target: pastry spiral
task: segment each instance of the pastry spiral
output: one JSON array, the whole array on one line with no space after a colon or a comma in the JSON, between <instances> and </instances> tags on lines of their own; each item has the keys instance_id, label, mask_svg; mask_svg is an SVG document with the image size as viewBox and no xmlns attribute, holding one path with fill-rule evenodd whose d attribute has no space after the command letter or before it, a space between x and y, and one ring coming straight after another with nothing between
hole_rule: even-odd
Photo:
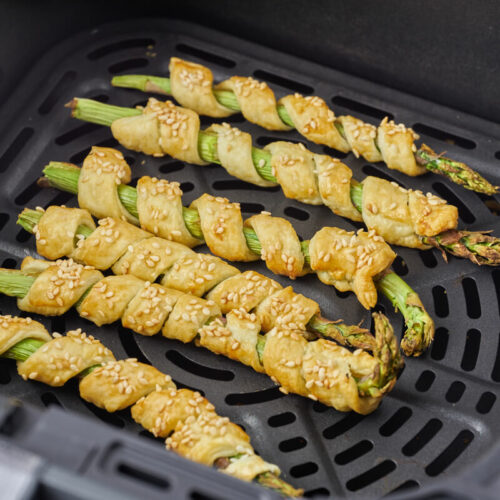
<instances>
[{"instance_id":1,"label":"pastry spiral","mask_svg":"<svg viewBox=\"0 0 500 500\"><path fill-rule=\"evenodd\" d=\"M306 341L303 327L318 310L317 304L287 288L277 290L272 281L253 272L239 273L215 287L205 299L142 280L132 275L110 276L105 277L95 268L75 263L72 259L52 262L25 257L20 269L34 280L24 297L18 299L18 307L23 311L51 316L63 314L74 306L82 317L99 326L121 320L123 326L143 335L154 335L161 331L163 336L185 342L193 341L217 354L222 354L269 375L287 392L294 392L344 411L352 410L364 414L372 412L379 404L384 394L392 389L398 369L386 378L379 379L379 362L385 362L377 357L382 351L380 342L388 346L399 364L399 349L389 323L385 325L382 339L378 338L373 356L361 350L353 353L328 341ZM75 365L76 373L97 360L94 356L103 356L100 351L90 350L87 365ZM357 390L357 381L373 380L375 385L369 391ZM238 293L228 292L232 280L246 284ZM261 299L251 313L245 310ZM259 334L260 330L269 331L264 337ZM225 320L221 310L229 311ZM231 308L235 304L239 305L239 309ZM30 372L39 370L32 366ZM275 292L268 296L268 290Z\"/></svg>"},{"instance_id":2,"label":"pastry spiral","mask_svg":"<svg viewBox=\"0 0 500 500\"><path fill-rule=\"evenodd\" d=\"M41 324L28 318L0 316L0 355L4 353L19 342L26 339L37 339L45 343L26 359L17 363L19 375L25 380L34 380L55 387L61 386L70 379L84 372L79 384L80 396L85 400L111 413L131 407L132 418L157 437L167 438L166 443L168 448L189 459L212 467L218 458L243 457L230 460L230 466L220 470L242 480L251 481L259 475L268 472L279 476L281 470L275 465L267 462L255 454L248 435L238 426L216 413L213 405L198 392L187 389L177 389L170 376L164 374L152 366L138 362L135 358L116 361L113 354L100 341L78 329L67 332L66 336L54 333L53 338Z\"/></svg>"},{"instance_id":3,"label":"pastry spiral","mask_svg":"<svg viewBox=\"0 0 500 500\"><path fill-rule=\"evenodd\" d=\"M352 171L341 160L311 152L302 145L278 140L267 145L264 149L269 152L272 175L288 198L315 205L324 204L337 214L355 221L362 221L371 229L384 236L389 243L424 249L430 247L422 242L422 238L436 235L458 226L458 209L444 200L429 193L425 196L419 191L407 190L392 182L370 176L363 181L363 199L361 213L354 205L351 198ZM264 179L257 173L252 155L252 144L250 135L226 124L210 126L204 133L217 135L217 161L231 174L245 181L266 187L277 184ZM125 147L147 153L146 145L152 140L143 122L156 115L159 127L165 115L157 110L167 108L180 114L191 111L175 106L170 100L163 104L152 97L141 115L120 118L112 122L111 129L114 136ZM166 154L183 160L174 149L168 149L162 141L161 154ZM184 131L187 136L200 134L199 123L193 124L194 130ZM403 131L396 134L387 132L386 144L396 147L391 141ZM200 159L196 164L202 165L207 163ZM419 197L419 204L411 201ZM387 128L390 124L384 123L382 128ZM392 200L386 204L380 202L385 200ZM376 182L378 189L371 189ZM173 127L176 122L172 122L168 127ZM374 206L374 212L369 211Z\"/></svg>"}]
</instances>

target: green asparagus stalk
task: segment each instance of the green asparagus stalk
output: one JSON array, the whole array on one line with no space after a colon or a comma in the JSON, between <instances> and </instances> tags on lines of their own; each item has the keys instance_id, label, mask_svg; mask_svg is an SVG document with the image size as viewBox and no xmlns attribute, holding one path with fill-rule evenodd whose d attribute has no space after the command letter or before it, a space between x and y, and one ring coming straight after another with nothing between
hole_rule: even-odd
<instances>
[{"instance_id":1,"label":"green asparagus stalk","mask_svg":"<svg viewBox=\"0 0 500 500\"><path fill-rule=\"evenodd\" d=\"M496 266L500 265L500 240L487 235L483 232L474 232L454 243L442 244L440 235L433 237L427 237L424 242L437 248L444 252L467 259L476 264L486 264ZM87 99L74 98L69 105L72 109L72 115L81 120L108 126L116 119L120 117L137 115L141 113L139 109L125 108L109 105ZM204 160L216 163L220 163L217 157L217 135L199 131L198 148L201 156ZM278 181L272 174L270 153L262 149L252 148L252 155L255 168L261 177L272 182ZM353 179L350 188L351 199L354 205L361 214L362 210L362 184ZM431 161L443 164L452 160L440 157ZM482 257L486 246L489 246L487 262ZM427 147L424 151L430 151Z\"/></svg>"},{"instance_id":2,"label":"green asparagus stalk","mask_svg":"<svg viewBox=\"0 0 500 500\"><path fill-rule=\"evenodd\" d=\"M409 336L422 339L422 344L415 346L415 352L421 353L426 349L432 340L434 332L434 324L431 318L421 306L413 303L411 299L418 296L403 280L393 273L389 273L377 281L378 288L404 316L407 329L405 336ZM356 330L354 326L347 326L340 324L325 323L323 318L315 318L313 324L308 325L309 330L314 327L314 332L333 339L344 345L366 349L373 347L373 337L367 337L365 330ZM77 166L66 163L52 162L43 170L44 176L41 180L42 185L48 185L74 194L78 194L78 182L80 170ZM183 214L186 227L193 236L201 240L205 239L201 229L199 215L196 209L183 207ZM125 208L137 217L137 193L135 188L127 185L119 185L118 192ZM243 228L248 248L257 255L261 255L261 247L260 242L254 230L250 228ZM17 222L32 233L33 227L36 223L30 217L40 217L40 213L25 210ZM309 243L307 240L300 243L306 264L310 263L308 248ZM397 283L397 287L392 287L390 293L385 285L386 280ZM411 349L406 349L404 354L413 355Z\"/></svg>"},{"instance_id":3,"label":"green asparagus stalk","mask_svg":"<svg viewBox=\"0 0 500 500\"><path fill-rule=\"evenodd\" d=\"M336 321L329 320L323 317L318 314L312 318L308 325L308 330L313 334L334 340L340 344L355 348L366 350L373 350L376 344L375 339L369 331L356 325L349 325ZM36 210L25 209L18 217L18 224L28 232L33 233L35 227L38 223L43 213ZM87 226L80 225L77 229L77 235L87 238L94 231ZM254 238L254 246L259 244L256 234L252 231ZM201 229L198 222L198 229L201 235Z\"/></svg>"},{"instance_id":4,"label":"green asparagus stalk","mask_svg":"<svg viewBox=\"0 0 500 500\"><path fill-rule=\"evenodd\" d=\"M279 493L286 498L291 497L298 497L302 496L303 491L295 488L271 472L265 472L256 477L256 481L263 486ZM46 343L37 339L28 338L20 341L3 354L2 357L12 359L21 362L25 361L41 347ZM81 379L88 375L96 368L101 365L97 364L88 368L81 372L78 376ZM229 465L229 460L239 458L239 456L229 457L225 465ZM214 465L221 469L225 467L222 462Z\"/></svg>"},{"instance_id":5,"label":"green asparagus stalk","mask_svg":"<svg viewBox=\"0 0 500 500\"><path fill-rule=\"evenodd\" d=\"M446 177L453 182L469 190L490 195L498 193L498 186L494 186L479 174L463 163L438 155L430 148L424 144L414 153L417 163L433 173ZM167 95L171 95L170 78L144 75L121 75L113 77L111 84L116 87L131 88L143 91ZM214 98L222 105L234 111L241 111L236 95L231 90L219 90L213 89ZM290 127L295 128L294 124L283 105L277 104L277 110L278 114L283 122ZM344 131L338 119L335 123L341 135L346 138Z\"/></svg>"},{"instance_id":6,"label":"green asparagus stalk","mask_svg":"<svg viewBox=\"0 0 500 500\"><path fill-rule=\"evenodd\" d=\"M358 381L360 396L380 396L391 390L404 364L399 352L393 330L387 318L382 314L374 313L374 318L376 337L373 352L374 357L378 362L378 369L371 374ZM36 279L36 275L31 275L19 270L4 269L0 267L0 294L22 298L26 295ZM28 350L25 344L21 344L17 351L8 350L4 357L23 356ZM258 334L257 350L260 360L265 347L266 336ZM217 319L213 317L207 324Z\"/></svg>"}]
</instances>

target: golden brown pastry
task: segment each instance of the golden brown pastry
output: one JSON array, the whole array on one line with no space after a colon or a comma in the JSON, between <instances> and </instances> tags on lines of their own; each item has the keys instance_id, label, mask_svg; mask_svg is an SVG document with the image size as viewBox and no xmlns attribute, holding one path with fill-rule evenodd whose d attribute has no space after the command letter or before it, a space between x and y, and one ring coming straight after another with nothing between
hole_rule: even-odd
<instances>
[{"instance_id":1,"label":"golden brown pastry","mask_svg":"<svg viewBox=\"0 0 500 500\"><path fill-rule=\"evenodd\" d=\"M243 480L251 481L261 474L269 472L279 477L280 471L278 467L265 461L255 454L248 435L225 417L217 416L213 405L197 392L187 389L177 389L170 376L164 374L152 366L129 359L116 361L112 353L97 340L79 330L68 332L66 336L54 333L53 339L43 325L29 318L0 316L0 354L4 354L22 340L35 339L45 342L23 361L18 361L18 373L25 379L35 380L55 387L61 386L71 378L80 375L80 396L85 400L109 412L120 411L130 406L133 419L156 436L167 438L166 447L187 458L212 467L218 458L226 458L229 464L220 471Z\"/></svg>"},{"instance_id":2,"label":"golden brown pastry","mask_svg":"<svg viewBox=\"0 0 500 500\"><path fill-rule=\"evenodd\" d=\"M375 394L358 391L356 382L377 373L379 358L359 352L355 354L328 341L308 341L304 332L305 326L319 310L316 302L294 293L290 287L283 289L272 285L269 280L254 272L246 272L239 280L234 276L230 279L243 284L253 283L252 287L262 288L268 295L257 304L248 301L242 293L240 297L228 297L239 308L231 310L224 321L217 303L212 299L208 300L144 281L129 275L102 277L86 289L80 287L72 300L81 316L99 325L110 323L121 319L123 324L139 334L150 335L161 332L164 336L184 342L194 341L215 353L224 355L271 376L284 390L312 398L343 411L353 410L364 414L373 411L381 401L383 394L392 388L394 380L388 382L386 389L379 387ZM83 380L81 387L82 397L109 411L121 409L158 387L162 390L168 390L172 384L151 367L137 372L137 362L132 360L113 363L97 343L78 332L62 339L55 339L19 367L22 375L53 384L57 375L59 384L94 364L104 364ZM27 258L25 268L30 268L34 280L31 289L39 290L63 269L75 275L84 271L93 272L89 267L66 261L50 263ZM324 386L322 372L316 373L322 363L327 363L327 374L333 362L330 385ZM30 311L45 314L63 314L57 307L47 312L45 306L36 307L30 302ZM212 291L211 297L221 302L228 295L222 285ZM66 363L61 357L62 351L67 351L69 358ZM338 380L336 368L344 375ZM19 306L24 307L24 299L20 299ZM261 330L269 332L264 336L260 335ZM309 359L315 360L312 366Z\"/></svg>"}]
</instances>

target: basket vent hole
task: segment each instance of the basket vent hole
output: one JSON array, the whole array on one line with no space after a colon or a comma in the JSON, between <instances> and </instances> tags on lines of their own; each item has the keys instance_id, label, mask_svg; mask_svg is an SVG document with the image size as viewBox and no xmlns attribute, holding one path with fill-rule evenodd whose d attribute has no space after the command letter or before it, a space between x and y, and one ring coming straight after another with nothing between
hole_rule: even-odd
<instances>
[{"instance_id":1,"label":"basket vent hole","mask_svg":"<svg viewBox=\"0 0 500 500\"><path fill-rule=\"evenodd\" d=\"M227 58L214 53L203 50L193 46L185 44L178 44L176 47L177 51L181 52L181 53L196 57L205 61L227 68L232 68L237 65L234 61Z\"/></svg>"},{"instance_id":2,"label":"basket vent hole","mask_svg":"<svg viewBox=\"0 0 500 500\"><path fill-rule=\"evenodd\" d=\"M136 38L132 39L129 39L114 43L108 44L92 51L86 56L90 60L97 60L110 54L118 52L124 50L138 48L152 48L155 44L155 40L150 38Z\"/></svg>"},{"instance_id":3,"label":"basket vent hole","mask_svg":"<svg viewBox=\"0 0 500 500\"><path fill-rule=\"evenodd\" d=\"M298 450L307 447L307 440L300 436L292 438L280 442L279 447L280 451L285 452L290 452Z\"/></svg>"},{"instance_id":4,"label":"basket vent hole","mask_svg":"<svg viewBox=\"0 0 500 500\"><path fill-rule=\"evenodd\" d=\"M268 422L269 426L274 427L280 427L291 424L292 423L296 421L296 415L290 412L285 412L269 417Z\"/></svg>"},{"instance_id":5,"label":"basket vent hole","mask_svg":"<svg viewBox=\"0 0 500 500\"><path fill-rule=\"evenodd\" d=\"M224 123L235 124L242 123L246 121L245 117L241 113L237 113L231 115L227 117L220 118L216 118L208 116L200 116L200 122L201 128L206 128L214 124L220 124Z\"/></svg>"},{"instance_id":6,"label":"basket vent hole","mask_svg":"<svg viewBox=\"0 0 500 500\"><path fill-rule=\"evenodd\" d=\"M402 453L406 456L413 456L426 446L437 434L443 426L443 424L441 420L434 418L429 420L415 436L403 446Z\"/></svg>"},{"instance_id":7,"label":"basket vent hole","mask_svg":"<svg viewBox=\"0 0 500 500\"><path fill-rule=\"evenodd\" d=\"M124 428L124 421L119 417L116 414L110 413L102 409L97 407L90 403L83 401L84 405L98 418L104 422L118 428Z\"/></svg>"},{"instance_id":8,"label":"basket vent hole","mask_svg":"<svg viewBox=\"0 0 500 500\"><path fill-rule=\"evenodd\" d=\"M33 236L32 234L28 232L23 229L21 229L16 235L16 240L21 243L24 243L30 240Z\"/></svg>"},{"instance_id":9,"label":"basket vent hole","mask_svg":"<svg viewBox=\"0 0 500 500\"><path fill-rule=\"evenodd\" d=\"M333 439L341 435L350 430L362 421L364 420L364 416L356 413L350 413L339 421L332 425L326 428L323 432L323 436L327 439Z\"/></svg>"},{"instance_id":10,"label":"basket vent hole","mask_svg":"<svg viewBox=\"0 0 500 500\"><path fill-rule=\"evenodd\" d=\"M231 393L226 396L225 401L228 405L248 405L261 403L281 398L285 396L279 389L278 387L273 387L268 389L263 390L249 393Z\"/></svg>"},{"instance_id":11,"label":"basket vent hole","mask_svg":"<svg viewBox=\"0 0 500 500\"><path fill-rule=\"evenodd\" d=\"M10 217L9 216L7 213L0 213L0 231L2 230L7 223Z\"/></svg>"},{"instance_id":12,"label":"basket vent hole","mask_svg":"<svg viewBox=\"0 0 500 500\"><path fill-rule=\"evenodd\" d=\"M307 143L303 141L289 138L290 137L282 138L274 136L260 136L256 139L256 143L260 146L263 147L275 142L280 141L284 141L295 144L301 144L305 147L307 148Z\"/></svg>"},{"instance_id":13,"label":"basket vent hole","mask_svg":"<svg viewBox=\"0 0 500 500\"><path fill-rule=\"evenodd\" d=\"M434 303L435 308L435 312L438 317L447 317L449 314L449 307L446 289L443 287L438 285L433 287L432 292Z\"/></svg>"},{"instance_id":14,"label":"basket vent hole","mask_svg":"<svg viewBox=\"0 0 500 500\"><path fill-rule=\"evenodd\" d=\"M208 495L207 493L203 493L195 490L191 492L189 496L190 500L226 500L222 497L216 497L212 495Z\"/></svg>"},{"instance_id":15,"label":"basket vent hole","mask_svg":"<svg viewBox=\"0 0 500 500\"><path fill-rule=\"evenodd\" d=\"M393 262L393 267L396 273L400 276L404 276L408 274L409 270L406 261L400 256L398 254Z\"/></svg>"},{"instance_id":16,"label":"basket vent hole","mask_svg":"<svg viewBox=\"0 0 500 500\"><path fill-rule=\"evenodd\" d=\"M50 329L52 332L65 333L66 331L66 322L65 317L61 316L57 316L59 317L52 317L50 320L50 325L51 323Z\"/></svg>"},{"instance_id":17,"label":"basket vent hole","mask_svg":"<svg viewBox=\"0 0 500 500\"><path fill-rule=\"evenodd\" d=\"M25 127L16 137L4 153L0 158L0 172L4 172L10 165L25 146L34 133L33 129L29 127Z\"/></svg>"},{"instance_id":18,"label":"basket vent hole","mask_svg":"<svg viewBox=\"0 0 500 500\"><path fill-rule=\"evenodd\" d=\"M403 187L405 187L405 186L401 184L401 182L397 180L388 173L387 172L387 171L372 165L366 165L362 167L362 170L366 175L373 176L384 179L390 182L395 182L399 185Z\"/></svg>"},{"instance_id":19,"label":"basket vent hole","mask_svg":"<svg viewBox=\"0 0 500 500\"><path fill-rule=\"evenodd\" d=\"M457 403L462 397L464 393L466 388L465 384L459 381L454 381L450 386L445 396L446 400L451 403Z\"/></svg>"},{"instance_id":20,"label":"basket vent hole","mask_svg":"<svg viewBox=\"0 0 500 500\"><path fill-rule=\"evenodd\" d=\"M436 377L435 373L429 370L424 370L426 371L423 371L415 384L415 388L420 392L425 392L429 390L433 383Z\"/></svg>"},{"instance_id":21,"label":"basket vent hole","mask_svg":"<svg viewBox=\"0 0 500 500\"><path fill-rule=\"evenodd\" d=\"M332 103L337 106L340 106L356 113L360 113L374 118L380 120L387 116L389 120L394 120L394 115L390 113L368 105L360 102L356 100L351 99L341 96L336 96L332 98Z\"/></svg>"},{"instance_id":22,"label":"basket vent hole","mask_svg":"<svg viewBox=\"0 0 500 500\"><path fill-rule=\"evenodd\" d=\"M455 145L459 147L464 149L471 150L476 148L476 144L474 141L458 136L446 131L442 130L423 124L419 123L415 123L412 127L414 131L418 133L441 141L446 143L450 145Z\"/></svg>"},{"instance_id":23,"label":"basket vent hole","mask_svg":"<svg viewBox=\"0 0 500 500\"><path fill-rule=\"evenodd\" d=\"M182 182L180 185L180 189L184 192L182 193L187 193L193 190L194 190L194 184L190 182Z\"/></svg>"},{"instance_id":24,"label":"basket vent hole","mask_svg":"<svg viewBox=\"0 0 500 500\"><path fill-rule=\"evenodd\" d=\"M169 174L178 171L182 170L184 168L185 164L179 161L172 161L174 162L169 162L162 165L158 167L159 171L164 174Z\"/></svg>"},{"instance_id":25,"label":"basket vent hole","mask_svg":"<svg viewBox=\"0 0 500 500\"><path fill-rule=\"evenodd\" d=\"M348 490L353 491L357 491L381 479L386 476L392 472L396 469L396 463L391 460L384 460L384 461L373 467L367 471L347 481L346 486Z\"/></svg>"},{"instance_id":26,"label":"basket vent hole","mask_svg":"<svg viewBox=\"0 0 500 500\"><path fill-rule=\"evenodd\" d=\"M496 395L488 391L487 391L482 394L477 403L476 408L477 412L481 414L486 414L490 412L492 408L496 401Z\"/></svg>"},{"instance_id":27,"label":"basket vent hole","mask_svg":"<svg viewBox=\"0 0 500 500\"><path fill-rule=\"evenodd\" d=\"M305 221L309 219L310 215L305 211L296 207L291 206L287 206L284 210L285 215L300 221Z\"/></svg>"},{"instance_id":28,"label":"basket vent hole","mask_svg":"<svg viewBox=\"0 0 500 500\"><path fill-rule=\"evenodd\" d=\"M46 202L45 208L48 208L48 206L53 205L63 205L65 204L75 196L70 193L66 192L60 192L56 194L56 196L47 203Z\"/></svg>"},{"instance_id":29,"label":"basket vent hole","mask_svg":"<svg viewBox=\"0 0 500 500\"><path fill-rule=\"evenodd\" d=\"M381 426L379 431L381 435L387 437L393 435L397 431L411 418L413 411L408 407L404 407L406 406L400 408Z\"/></svg>"},{"instance_id":30,"label":"basket vent hole","mask_svg":"<svg viewBox=\"0 0 500 500\"><path fill-rule=\"evenodd\" d=\"M466 223L469 224L473 223L476 219L473 214L461 200L458 196L455 195L451 189L447 186L440 182L436 182L431 184L438 194L449 203L457 207L459 213L459 217Z\"/></svg>"},{"instance_id":31,"label":"basket vent hole","mask_svg":"<svg viewBox=\"0 0 500 500\"><path fill-rule=\"evenodd\" d=\"M316 473L319 469L318 465L313 462L306 462L292 467L290 470L290 473L293 477L298 478L309 476Z\"/></svg>"},{"instance_id":32,"label":"basket vent hole","mask_svg":"<svg viewBox=\"0 0 500 500\"><path fill-rule=\"evenodd\" d=\"M36 195L40 193L41 188L37 185L37 181L34 181L28 185L14 200L17 205L25 205L29 203Z\"/></svg>"},{"instance_id":33,"label":"basket vent hole","mask_svg":"<svg viewBox=\"0 0 500 500\"><path fill-rule=\"evenodd\" d=\"M280 186L274 186L269 188L253 185L240 180L224 180L213 182L212 186L214 190L246 190L246 191L250 190L264 192L276 192L280 190Z\"/></svg>"},{"instance_id":34,"label":"basket vent hole","mask_svg":"<svg viewBox=\"0 0 500 500\"><path fill-rule=\"evenodd\" d=\"M113 64L108 67L108 71L112 74L116 74L124 72L135 69L146 67L149 63L148 59L144 58L133 58Z\"/></svg>"},{"instance_id":35,"label":"basket vent hole","mask_svg":"<svg viewBox=\"0 0 500 500\"><path fill-rule=\"evenodd\" d=\"M467 313L470 318L476 319L481 316L481 308L478 290L475 280L471 278L464 278L462 281L462 285L465 297Z\"/></svg>"},{"instance_id":36,"label":"basket vent hole","mask_svg":"<svg viewBox=\"0 0 500 500\"><path fill-rule=\"evenodd\" d=\"M51 392L46 392L41 395L41 400L46 407L53 406L63 407L63 406L55 394Z\"/></svg>"},{"instance_id":37,"label":"basket vent hole","mask_svg":"<svg viewBox=\"0 0 500 500\"><path fill-rule=\"evenodd\" d=\"M64 145L69 143L81 137L83 137L102 128L101 126L95 124L89 123L85 123L85 124L78 126L63 134L55 138L55 143L58 145Z\"/></svg>"},{"instance_id":38,"label":"basket vent hole","mask_svg":"<svg viewBox=\"0 0 500 500\"><path fill-rule=\"evenodd\" d=\"M416 481L411 479L404 482L395 488L384 497L384 498L396 493L407 491L412 489L416 489L420 487L420 484Z\"/></svg>"},{"instance_id":39,"label":"basket vent hole","mask_svg":"<svg viewBox=\"0 0 500 500\"><path fill-rule=\"evenodd\" d=\"M72 155L69 160L70 163L81 164L91 151L91 147L87 147L87 148ZM95 144L95 146L104 147L116 148L118 146L118 142L112 137Z\"/></svg>"},{"instance_id":40,"label":"basket vent hole","mask_svg":"<svg viewBox=\"0 0 500 500\"><path fill-rule=\"evenodd\" d=\"M297 81L274 74L264 70L254 70L253 76L258 79L266 81L267 83L271 83L290 90L295 93L296 92L307 95L313 93L314 89L310 86Z\"/></svg>"},{"instance_id":41,"label":"basket vent hole","mask_svg":"<svg viewBox=\"0 0 500 500\"><path fill-rule=\"evenodd\" d=\"M448 344L449 338L449 332L446 328L442 327L438 327L435 332L435 337L433 343L432 342L431 355L432 359L437 360L442 360L445 356Z\"/></svg>"},{"instance_id":42,"label":"basket vent hole","mask_svg":"<svg viewBox=\"0 0 500 500\"><path fill-rule=\"evenodd\" d=\"M246 213L257 214L261 213L265 208L264 206L258 203L240 202L240 207L242 212Z\"/></svg>"},{"instance_id":43,"label":"basket vent hole","mask_svg":"<svg viewBox=\"0 0 500 500\"><path fill-rule=\"evenodd\" d=\"M495 289L496 293L498 309L500 315L500 270L493 270L492 272L492 276Z\"/></svg>"},{"instance_id":44,"label":"basket vent hole","mask_svg":"<svg viewBox=\"0 0 500 500\"><path fill-rule=\"evenodd\" d=\"M1 364L0 365L0 385L4 385L8 384L11 380L11 376L9 372L9 368L7 364L3 363Z\"/></svg>"},{"instance_id":45,"label":"basket vent hole","mask_svg":"<svg viewBox=\"0 0 500 500\"><path fill-rule=\"evenodd\" d=\"M345 153L336 150L327 146L323 146L322 149L324 153L325 154L330 156L334 158L341 159L341 160L346 158L347 157L349 153Z\"/></svg>"},{"instance_id":46,"label":"basket vent hole","mask_svg":"<svg viewBox=\"0 0 500 500\"><path fill-rule=\"evenodd\" d=\"M164 354L168 360L178 367L198 376L213 380L225 381L229 381L233 380L235 376L233 372L227 370L223 370L205 366L191 360L176 350L169 350Z\"/></svg>"},{"instance_id":47,"label":"basket vent hole","mask_svg":"<svg viewBox=\"0 0 500 500\"><path fill-rule=\"evenodd\" d=\"M55 105L61 97L65 95L67 90L69 89L76 78L76 71L68 71L62 76L47 96L43 102L38 109L39 113L42 115L46 115L53 109Z\"/></svg>"},{"instance_id":48,"label":"basket vent hole","mask_svg":"<svg viewBox=\"0 0 500 500\"><path fill-rule=\"evenodd\" d=\"M349 448L339 453L335 457L335 462L339 465L345 465L350 463L356 460L369 452L373 449L373 443L367 440L363 440Z\"/></svg>"},{"instance_id":49,"label":"basket vent hole","mask_svg":"<svg viewBox=\"0 0 500 500\"><path fill-rule=\"evenodd\" d=\"M148 473L141 468L139 468L135 465L130 465L122 462L117 465L117 471L121 474L129 477L134 480L138 480L160 489L165 489L169 488L169 482L162 477L157 476L148 471Z\"/></svg>"},{"instance_id":50,"label":"basket vent hole","mask_svg":"<svg viewBox=\"0 0 500 500\"><path fill-rule=\"evenodd\" d=\"M479 199L485 206L490 212L492 215L496 216L500 216L500 202L491 196L486 195L482 193L475 193Z\"/></svg>"},{"instance_id":51,"label":"basket vent hole","mask_svg":"<svg viewBox=\"0 0 500 500\"><path fill-rule=\"evenodd\" d=\"M425 470L428 475L432 477L437 476L447 468L461 455L474 439L474 434L468 430L462 430L444 451L434 460L427 466Z\"/></svg>"},{"instance_id":52,"label":"basket vent hole","mask_svg":"<svg viewBox=\"0 0 500 500\"><path fill-rule=\"evenodd\" d=\"M462 369L466 371L473 371L476 365L480 347L481 335L480 331L476 329L470 329L466 335L466 341L461 364Z\"/></svg>"},{"instance_id":53,"label":"basket vent hole","mask_svg":"<svg viewBox=\"0 0 500 500\"><path fill-rule=\"evenodd\" d=\"M304 497L308 498L321 497L328 497L330 496L330 492L327 488L323 487L321 487L313 490L309 490L304 493Z\"/></svg>"},{"instance_id":54,"label":"basket vent hole","mask_svg":"<svg viewBox=\"0 0 500 500\"><path fill-rule=\"evenodd\" d=\"M2 266L3 268L14 269L17 267L17 262L16 260L11 258L7 258L2 262Z\"/></svg>"},{"instance_id":55,"label":"basket vent hole","mask_svg":"<svg viewBox=\"0 0 500 500\"><path fill-rule=\"evenodd\" d=\"M429 250L418 250L419 255L424 265L428 268L433 268L437 266L438 262L433 252Z\"/></svg>"},{"instance_id":56,"label":"basket vent hole","mask_svg":"<svg viewBox=\"0 0 500 500\"><path fill-rule=\"evenodd\" d=\"M137 343L135 335L132 331L125 328L119 325L118 330L118 335L121 342L126 353L129 358L136 358L139 362L147 364L151 364L142 352Z\"/></svg>"},{"instance_id":57,"label":"basket vent hole","mask_svg":"<svg viewBox=\"0 0 500 500\"><path fill-rule=\"evenodd\" d=\"M318 413L322 413L326 412L329 408L329 407L318 401L314 401L312 407L313 411L317 412Z\"/></svg>"},{"instance_id":58,"label":"basket vent hole","mask_svg":"<svg viewBox=\"0 0 500 500\"><path fill-rule=\"evenodd\" d=\"M496 382L500 382L500 337L499 335L499 340L497 346L497 352L494 366L491 375L492 380Z\"/></svg>"}]
</instances>

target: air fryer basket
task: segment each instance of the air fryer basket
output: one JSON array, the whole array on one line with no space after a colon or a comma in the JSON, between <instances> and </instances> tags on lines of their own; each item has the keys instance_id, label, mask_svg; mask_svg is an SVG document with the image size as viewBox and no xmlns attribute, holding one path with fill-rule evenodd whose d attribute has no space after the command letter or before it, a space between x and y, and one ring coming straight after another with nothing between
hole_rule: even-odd
<instances>
[{"instance_id":1,"label":"air fryer basket","mask_svg":"<svg viewBox=\"0 0 500 500\"><path fill-rule=\"evenodd\" d=\"M395 490L415 488L451 474L463 473L486 456L498 439L500 360L499 326L500 272L452 258L447 265L437 251L421 252L399 247L395 268L417 291L436 321L436 341L422 358L408 360L399 382L377 411L367 417L342 413L297 396L284 396L267 377L200 348L161 338L137 336L115 324L100 328L79 318L74 312L55 319L39 318L50 330L62 331L79 326L101 339L119 357L134 356L170 374L179 385L201 390L221 412L243 426L249 433L258 452L281 467L287 480L306 490L307 496L324 494L352 498L379 497ZM65 41L40 60L1 111L0 133L0 265L16 268L25 255L35 255L33 238L16 225L16 217L22 208L58 204L75 205L75 197L35 185L43 167L51 160L81 162L92 145L117 146L108 129L72 120L63 105L76 95L130 107L145 102L147 95L109 86L112 75L130 72L167 75L169 57L178 56L210 66L217 81L234 74L251 75L270 83L279 96L292 92L322 96L338 114L351 113L376 124L385 115L414 128L431 147L468 163L499 185L500 126L301 60L191 24L161 20L108 24ZM181 182L186 205L205 191L239 201L246 216L266 210L289 219L304 239L323 226L332 225L351 230L359 225L333 215L326 207L307 206L288 199L275 189L257 188L230 177L222 168L193 166L167 158L153 158L123 150L135 176L154 175ZM493 230L500 235L500 224L492 200L462 189L432 174L414 179L324 147L307 144L311 149L342 158L361 179L366 173L397 181L402 185L436 193L459 207L461 228ZM0 362L0 392L40 406L58 405L100 419L114 426L145 435L125 412L109 415L78 399L74 386L58 389L21 381L12 362ZM292 283L297 291L318 301L326 317L370 325L370 314L361 308L352 294L339 293L310 276ZM277 139L300 141L298 134L265 131L236 116L226 120L251 133L258 146ZM400 317L392 312L390 304L381 297L380 304L400 333L404 329ZM2 297L0 309L3 314L18 314L14 300ZM253 269L268 274L263 264L238 264L240 270ZM217 120L202 118L204 125Z\"/></svg>"}]
</instances>

